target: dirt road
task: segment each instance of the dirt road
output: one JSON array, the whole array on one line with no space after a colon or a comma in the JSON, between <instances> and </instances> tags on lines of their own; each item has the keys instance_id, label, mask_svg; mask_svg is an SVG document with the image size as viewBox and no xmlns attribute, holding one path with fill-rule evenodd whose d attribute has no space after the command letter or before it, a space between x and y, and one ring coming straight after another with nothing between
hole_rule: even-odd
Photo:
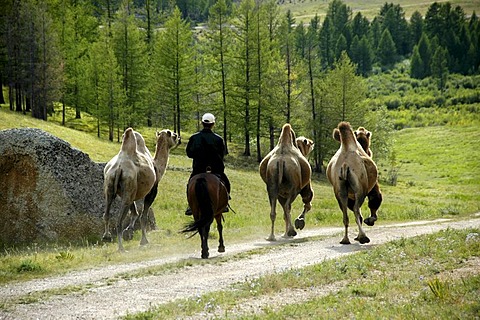
<instances>
[{"instance_id":1,"label":"dirt road","mask_svg":"<svg viewBox=\"0 0 480 320\"><path fill-rule=\"evenodd\" d=\"M260 254L254 253L226 262L197 265L170 270L161 275L124 278L119 275L149 267L198 257L200 253L194 252L188 256L167 257L151 261L112 266L84 271L70 273L66 275L6 285L0 288L0 300L4 305L0 311L0 319L114 319L126 314L144 311L153 306L172 301L176 299L193 297L212 291L224 289L233 284L274 272L311 265L363 250L369 250L376 245L401 238L406 238L434 232L448 228L480 228L480 215L478 214L467 220L455 221L446 219L369 227L365 230L372 241L366 245L339 245L344 228L324 228L301 231L295 239L283 239L273 243L260 239L249 243L227 246L227 252L223 254L227 256L264 247L271 247ZM213 262L219 254L215 251L216 243L212 241L210 253ZM28 298L43 292L47 292L39 302ZM357 230L356 226L351 226L350 232L352 240ZM322 240L313 240L319 236L324 236ZM68 287L76 289L69 294ZM333 289L325 287L326 291ZM205 318L205 314L198 317Z\"/></svg>"}]
</instances>

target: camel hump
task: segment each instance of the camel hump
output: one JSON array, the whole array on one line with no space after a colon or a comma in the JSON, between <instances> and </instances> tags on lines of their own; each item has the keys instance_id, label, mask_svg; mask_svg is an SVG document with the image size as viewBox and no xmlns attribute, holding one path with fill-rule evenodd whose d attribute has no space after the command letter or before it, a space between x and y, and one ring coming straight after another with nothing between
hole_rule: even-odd
<instances>
[{"instance_id":1,"label":"camel hump","mask_svg":"<svg viewBox=\"0 0 480 320\"><path fill-rule=\"evenodd\" d=\"M338 126L338 128L340 135L340 139L342 146L343 147L347 149L356 150L357 148L357 142L353 131L349 123L347 122L340 122Z\"/></svg>"},{"instance_id":2,"label":"camel hump","mask_svg":"<svg viewBox=\"0 0 480 320\"><path fill-rule=\"evenodd\" d=\"M121 149L122 151L128 153L126 154L132 155L136 153L136 149L137 147L136 143L136 139L133 128L128 128L124 131L122 145Z\"/></svg>"},{"instance_id":3,"label":"camel hump","mask_svg":"<svg viewBox=\"0 0 480 320\"><path fill-rule=\"evenodd\" d=\"M289 123L286 123L282 128L278 143L279 146L287 146L287 147L291 146L295 146L295 142L294 142L296 138L295 133Z\"/></svg>"}]
</instances>

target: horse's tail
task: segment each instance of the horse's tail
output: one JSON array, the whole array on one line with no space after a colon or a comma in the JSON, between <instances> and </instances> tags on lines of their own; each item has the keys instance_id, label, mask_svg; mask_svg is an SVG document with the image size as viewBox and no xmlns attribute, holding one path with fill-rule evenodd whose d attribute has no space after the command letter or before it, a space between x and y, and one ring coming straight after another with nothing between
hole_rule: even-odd
<instances>
[{"instance_id":1,"label":"horse's tail","mask_svg":"<svg viewBox=\"0 0 480 320\"><path fill-rule=\"evenodd\" d=\"M183 233L194 232L192 236L196 234L199 230L206 226L212 224L214 217L214 212L212 206L212 202L208 191L208 187L207 182L205 178L198 178L195 183L195 194L199 209L199 218L193 222L186 225L182 231Z\"/></svg>"}]
</instances>

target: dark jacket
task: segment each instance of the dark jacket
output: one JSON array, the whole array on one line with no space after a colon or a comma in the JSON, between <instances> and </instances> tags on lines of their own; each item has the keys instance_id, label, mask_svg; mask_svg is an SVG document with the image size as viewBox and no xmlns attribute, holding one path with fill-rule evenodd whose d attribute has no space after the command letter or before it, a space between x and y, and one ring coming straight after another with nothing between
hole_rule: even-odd
<instances>
[{"instance_id":1,"label":"dark jacket","mask_svg":"<svg viewBox=\"0 0 480 320\"><path fill-rule=\"evenodd\" d=\"M196 133L190 137L186 149L187 156L193 159L192 169L193 169L192 175L205 172L209 166L213 173L224 173L225 166L223 161L226 154L226 147L223 138L216 134L210 129L204 128L204 129Z\"/></svg>"}]
</instances>

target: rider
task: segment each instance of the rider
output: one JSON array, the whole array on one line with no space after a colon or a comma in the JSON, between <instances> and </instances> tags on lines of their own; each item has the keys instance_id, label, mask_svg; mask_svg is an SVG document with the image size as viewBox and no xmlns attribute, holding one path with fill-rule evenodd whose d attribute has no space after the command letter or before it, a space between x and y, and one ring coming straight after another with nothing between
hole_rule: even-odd
<instances>
[{"instance_id":1,"label":"rider","mask_svg":"<svg viewBox=\"0 0 480 320\"><path fill-rule=\"evenodd\" d=\"M186 149L187 156L193 159L192 168L192 172L190 178L197 174L206 172L208 170L217 175L224 184L227 190L228 194L230 194L230 182L224 171L224 157L227 153L226 147L223 138L212 131L215 124L215 118L213 114L209 113L205 113L202 117L202 121L203 129L190 137ZM191 215L192 213L189 207L184 214Z\"/></svg>"}]
</instances>

